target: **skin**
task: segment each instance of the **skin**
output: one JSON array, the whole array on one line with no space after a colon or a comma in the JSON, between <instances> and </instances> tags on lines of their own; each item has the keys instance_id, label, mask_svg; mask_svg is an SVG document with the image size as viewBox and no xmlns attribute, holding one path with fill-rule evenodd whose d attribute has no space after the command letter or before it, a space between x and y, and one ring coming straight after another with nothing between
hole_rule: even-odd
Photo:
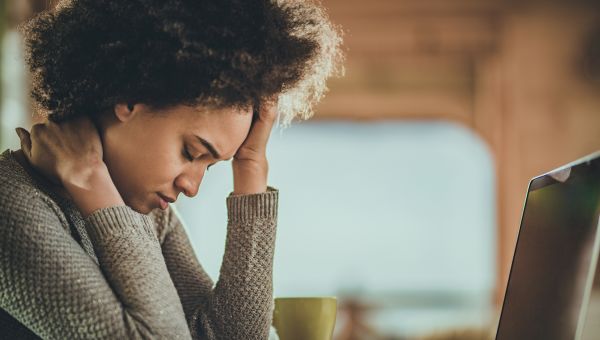
<instances>
[{"instance_id":1,"label":"skin","mask_svg":"<svg viewBox=\"0 0 600 340\"><path fill-rule=\"evenodd\" d=\"M47 121L33 126L31 132L17 127L22 149L17 151L18 157L38 174L53 183L56 190L72 199L84 217L99 209L124 204L143 214L161 206L160 197L167 201L175 201L180 193L193 198L197 193L206 169L217 162L233 158L234 195L261 193L266 191L268 164L266 157L266 146L276 115L274 102L265 102L259 110L257 119L252 123L252 109L205 109L179 105L162 110L155 110L143 104L137 104L129 107L125 104L116 104L113 113L103 117L96 126L88 117L78 118L59 124ZM216 158L195 136L199 136L213 145L220 157ZM187 151L193 159L188 159Z\"/></svg>"}]
</instances>

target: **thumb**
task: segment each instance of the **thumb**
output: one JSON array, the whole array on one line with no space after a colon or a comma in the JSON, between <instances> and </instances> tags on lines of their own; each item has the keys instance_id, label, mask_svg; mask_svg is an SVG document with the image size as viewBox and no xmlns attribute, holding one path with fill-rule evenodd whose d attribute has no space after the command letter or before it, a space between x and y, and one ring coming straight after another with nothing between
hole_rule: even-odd
<instances>
[{"instance_id":1,"label":"thumb","mask_svg":"<svg viewBox=\"0 0 600 340\"><path fill-rule=\"evenodd\" d=\"M21 148L25 154L28 158L31 156L31 142L30 135L28 131L18 126L15 130L20 139L21 144Z\"/></svg>"}]
</instances>

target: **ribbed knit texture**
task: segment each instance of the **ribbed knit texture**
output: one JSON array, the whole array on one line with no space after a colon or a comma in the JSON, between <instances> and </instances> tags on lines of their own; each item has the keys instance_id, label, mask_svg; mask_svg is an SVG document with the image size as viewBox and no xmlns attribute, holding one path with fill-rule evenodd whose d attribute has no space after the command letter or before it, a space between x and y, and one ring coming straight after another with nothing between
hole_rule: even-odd
<instances>
[{"instance_id":1,"label":"ribbed knit texture","mask_svg":"<svg viewBox=\"0 0 600 340\"><path fill-rule=\"evenodd\" d=\"M84 219L71 201L53 192L43 179L28 173L8 150L0 154L0 339L224 339L238 340L267 339L272 315L272 271L278 200L278 191L270 186L265 193L249 195L231 195L227 198L228 218L226 247L219 279L216 286L198 262L179 216L172 205L165 211L157 209L147 215L141 215L125 205L100 209Z\"/></svg>"}]
</instances>

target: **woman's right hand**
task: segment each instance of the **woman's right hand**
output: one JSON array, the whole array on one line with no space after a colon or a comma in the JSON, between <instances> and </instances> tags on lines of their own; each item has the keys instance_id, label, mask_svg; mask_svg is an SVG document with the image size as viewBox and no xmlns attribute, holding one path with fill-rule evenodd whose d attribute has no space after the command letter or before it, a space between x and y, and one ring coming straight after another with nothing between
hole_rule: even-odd
<instances>
[{"instance_id":1,"label":"woman's right hand","mask_svg":"<svg viewBox=\"0 0 600 340\"><path fill-rule=\"evenodd\" d=\"M30 133L21 127L16 129L21 141L21 148L32 167L54 183L65 186L67 181L80 180L94 171L100 171L106 167L102 160L103 154L102 145L98 131L89 118L81 117L60 124L49 121L33 125Z\"/></svg>"},{"instance_id":2,"label":"woman's right hand","mask_svg":"<svg viewBox=\"0 0 600 340\"><path fill-rule=\"evenodd\" d=\"M56 123L48 121L33 126L30 133L21 128L17 128L17 133L21 141L21 146L24 155L31 166L49 180L62 186L70 195L84 217L101 208L124 204L122 199L111 178L106 165L103 161L103 149L100 137L97 129L88 117L79 117L63 123Z\"/></svg>"}]
</instances>

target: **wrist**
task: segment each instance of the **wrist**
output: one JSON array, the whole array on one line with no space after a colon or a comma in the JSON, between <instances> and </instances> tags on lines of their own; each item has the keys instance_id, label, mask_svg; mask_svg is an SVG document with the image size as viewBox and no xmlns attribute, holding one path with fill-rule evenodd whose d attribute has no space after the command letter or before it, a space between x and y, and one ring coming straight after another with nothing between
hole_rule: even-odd
<instances>
[{"instance_id":1,"label":"wrist","mask_svg":"<svg viewBox=\"0 0 600 340\"><path fill-rule=\"evenodd\" d=\"M77 163L65 165L59 168L57 172L61 183L64 187L71 186L85 187L96 182L110 177L105 162L95 162L90 164L77 164Z\"/></svg>"},{"instance_id":2,"label":"wrist","mask_svg":"<svg viewBox=\"0 0 600 340\"><path fill-rule=\"evenodd\" d=\"M243 184L234 185L233 195L248 195L252 194L263 193L267 191L267 187L266 183L262 184L263 183L241 183Z\"/></svg>"},{"instance_id":3,"label":"wrist","mask_svg":"<svg viewBox=\"0 0 600 340\"><path fill-rule=\"evenodd\" d=\"M232 163L233 165L233 169L234 195L244 195L267 192L268 163L266 161L262 162L247 162L234 160Z\"/></svg>"},{"instance_id":4,"label":"wrist","mask_svg":"<svg viewBox=\"0 0 600 340\"><path fill-rule=\"evenodd\" d=\"M63 181L63 185L84 217L88 216L96 210L113 206L124 205L124 202L112 180L105 165L103 164L95 167L89 167L73 176Z\"/></svg>"}]
</instances>

